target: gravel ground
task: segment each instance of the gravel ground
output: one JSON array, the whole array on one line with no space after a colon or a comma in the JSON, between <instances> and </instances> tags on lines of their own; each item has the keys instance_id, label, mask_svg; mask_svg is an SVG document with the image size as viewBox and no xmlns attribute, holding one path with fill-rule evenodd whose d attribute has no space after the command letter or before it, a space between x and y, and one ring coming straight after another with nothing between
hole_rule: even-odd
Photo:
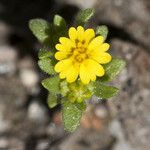
<instances>
[{"instance_id":1,"label":"gravel ground","mask_svg":"<svg viewBox=\"0 0 150 150\"><path fill-rule=\"evenodd\" d=\"M82 0L51 0L21 1L17 0L9 1L1 0L0 3L0 150L149 150L150 148L150 98L150 69L149 71L150 61L149 57L150 53L150 0L92 0L88 1ZM68 133L64 131L61 119L60 107L49 110L46 101L47 91L41 87L40 82L44 75L42 74L37 66L37 51L40 46L29 30L28 27L28 19L40 17L52 21L52 16L57 13L63 16L71 26L73 23L74 17L78 10L90 7L96 8L96 15L90 21L88 25L93 27L97 24L106 24L109 28L110 32L107 41L111 43L111 52L113 56L122 58L127 62L127 66L117 78L111 84L118 86L120 90L119 96L112 98L108 101L100 100L95 103L91 100L85 113L82 118L80 127L73 133Z\"/></svg>"}]
</instances>

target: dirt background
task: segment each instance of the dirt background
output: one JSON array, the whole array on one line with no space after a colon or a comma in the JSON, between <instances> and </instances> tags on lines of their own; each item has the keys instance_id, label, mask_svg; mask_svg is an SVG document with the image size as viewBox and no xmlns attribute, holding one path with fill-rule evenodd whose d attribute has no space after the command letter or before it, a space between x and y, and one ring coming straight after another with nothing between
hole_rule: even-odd
<instances>
[{"instance_id":1,"label":"dirt background","mask_svg":"<svg viewBox=\"0 0 150 150\"><path fill-rule=\"evenodd\" d=\"M148 0L44 0L27 0L23 1L17 0L0 0L0 150L150 150L150 1ZM61 119L60 106L50 110L46 104L47 91L41 87L40 82L44 76L37 66L37 52L41 45L36 40L28 28L28 20L34 18L43 18L51 22L55 13L62 15L67 21L69 25L73 25L74 17L78 10L91 7L96 9L96 15L90 21L88 25L93 26L105 24L109 27L109 35L107 41L111 43L111 52L113 56L122 58L127 62L127 66L112 84L118 86L120 90L119 95L108 100L99 100L94 97L95 101L91 100L85 113L82 118L80 127L73 133L68 133L64 131Z\"/></svg>"}]
</instances>

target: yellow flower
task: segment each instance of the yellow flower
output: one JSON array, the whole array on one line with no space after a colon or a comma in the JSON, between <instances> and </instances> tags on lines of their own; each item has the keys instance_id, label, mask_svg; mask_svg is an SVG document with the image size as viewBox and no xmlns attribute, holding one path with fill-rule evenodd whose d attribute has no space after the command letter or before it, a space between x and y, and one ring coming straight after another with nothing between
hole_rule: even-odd
<instances>
[{"instance_id":1,"label":"yellow flower","mask_svg":"<svg viewBox=\"0 0 150 150\"><path fill-rule=\"evenodd\" d=\"M93 29L90 29L84 30L84 28L80 26L78 26L76 30L73 26L69 30L69 38L64 37L60 37L59 41L60 43L56 45L56 49L59 51L55 53L55 58L60 61L55 65L55 71L58 72L61 79L66 79L70 83L76 81L78 77L79 76L81 80L84 84L88 84L90 81L95 81L97 76L101 77L105 74L105 70L101 64L105 64L111 61L111 55L106 52L108 50L110 46L108 43L104 43L104 37L100 36L95 37L95 33Z\"/></svg>"}]
</instances>

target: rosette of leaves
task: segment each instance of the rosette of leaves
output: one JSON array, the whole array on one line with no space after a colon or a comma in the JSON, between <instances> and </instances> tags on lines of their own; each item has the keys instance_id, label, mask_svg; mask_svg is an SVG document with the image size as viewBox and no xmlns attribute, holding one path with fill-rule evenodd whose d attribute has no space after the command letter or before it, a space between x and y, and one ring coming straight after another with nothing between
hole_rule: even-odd
<instances>
[{"instance_id":1,"label":"rosette of leaves","mask_svg":"<svg viewBox=\"0 0 150 150\"><path fill-rule=\"evenodd\" d=\"M54 55L56 51L55 46L58 42L60 36L66 36L68 31L68 27L65 20L59 15L55 15L52 23L47 22L46 20L40 19L33 19L29 21L29 27L32 32L42 45L44 47L39 50L38 55L39 59L38 64L42 71L49 75L49 78L44 79L42 82L43 87L47 89L49 93L47 98L48 106L52 108L59 104L63 105L62 106L62 118L64 125L65 130L72 132L79 126L81 117L86 108L86 104L84 100L80 102L81 97L78 102L74 101L71 96L70 96L68 100L66 96L71 90L68 88L71 87L66 81L62 81L54 70L54 66L56 62ZM116 77L125 66L125 62L121 59L113 58L111 62L103 66L106 72L104 76L98 79L90 85L87 85L87 89L90 89L91 94L96 96L101 99L106 99L114 96L118 93L118 89L115 87L107 85L111 81ZM94 14L94 9L87 9L79 12L76 17L75 22L75 26L85 26L88 21ZM96 27L95 31L97 35L102 35L106 40L108 32L108 28L104 25ZM72 88L76 88L76 84L74 84ZM69 94L76 95L76 93ZM88 97L87 94L83 96ZM85 89L84 87L83 93ZM82 88L81 91L82 93Z\"/></svg>"}]
</instances>

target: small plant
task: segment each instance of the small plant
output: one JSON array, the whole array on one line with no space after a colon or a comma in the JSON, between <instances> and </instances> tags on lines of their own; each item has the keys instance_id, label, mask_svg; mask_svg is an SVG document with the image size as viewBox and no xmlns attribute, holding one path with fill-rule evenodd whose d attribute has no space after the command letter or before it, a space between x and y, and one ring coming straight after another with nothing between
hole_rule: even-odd
<instances>
[{"instance_id":1,"label":"small plant","mask_svg":"<svg viewBox=\"0 0 150 150\"><path fill-rule=\"evenodd\" d=\"M54 107L58 104L62 104L62 119L64 123L65 130L72 132L79 126L81 117L86 108L86 101L90 99L94 95L100 98L106 99L115 96L118 92L118 88L106 85L115 78L124 67L125 63L123 60L114 58L107 52L110 46L108 43L104 43L107 37L108 31L107 27L103 25L102 26L98 26L95 30L90 28L86 29L85 25L89 19L93 16L94 12L92 9L87 9L79 12L76 18L74 27L68 27L65 21L61 16L57 15L54 16L53 23L49 23L42 19L34 19L30 20L29 25L30 29L39 41L43 44L43 48L39 50L38 56L39 58L38 64L41 69L42 70L49 75L49 78L43 80L42 85L47 89L49 93L48 98L48 104L50 108Z\"/></svg>"}]
</instances>

